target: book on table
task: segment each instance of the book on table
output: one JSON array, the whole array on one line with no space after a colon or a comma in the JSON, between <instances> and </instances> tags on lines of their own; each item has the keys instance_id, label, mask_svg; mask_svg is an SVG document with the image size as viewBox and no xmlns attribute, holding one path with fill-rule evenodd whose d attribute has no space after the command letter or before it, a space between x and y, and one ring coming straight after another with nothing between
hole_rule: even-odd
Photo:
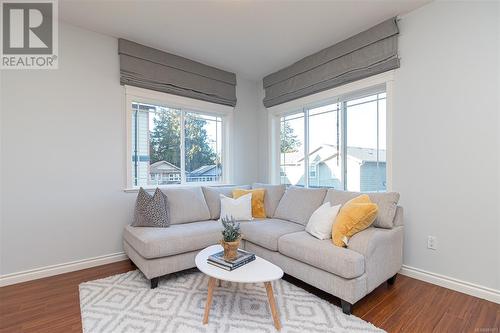
<instances>
[{"instance_id":1,"label":"book on table","mask_svg":"<svg viewBox=\"0 0 500 333\"><path fill-rule=\"evenodd\" d=\"M255 260L255 254L239 249L238 248L238 253L235 259L231 261L224 259L224 251L221 251L209 256L207 259L207 263L211 264L217 267L230 271L242 266L254 260Z\"/></svg>"}]
</instances>

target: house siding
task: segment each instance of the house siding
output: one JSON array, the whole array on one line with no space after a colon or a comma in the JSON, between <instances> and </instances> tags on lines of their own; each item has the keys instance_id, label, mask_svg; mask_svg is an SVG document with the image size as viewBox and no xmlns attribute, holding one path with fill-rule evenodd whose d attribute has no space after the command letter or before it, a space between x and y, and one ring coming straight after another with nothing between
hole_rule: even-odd
<instances>
[{"instance_id":1,"label":"house siding","mask_svg":"<svg viewBox=\"0 0 500 333\"><path fill-rule=\"evenodd\" d=\"M139 162L137 164L137 185L148 185L149 163L149 149L148 140L149 112L137 112L137 128L138 132L137 139L137 154L139 158ZM132 156L133 160L131 165L132 169L132 175L136 174L135 173L135 142L133 141L132 148ZM132 126L132 137L134 141L135 136L136 138L136 126ZM135 116L133 113L132 117L132 121L135 122Z\"/></svg>"},{"instance_id":2,"label":"house siding","mask_svg":"<svg viewBox=\"0 0 500 333\"><path fill-rule=\"evenodd\" d=\"M386 162L379 162L377 167L377 162L366 162L361 165L360 170L360 191L386 191Z\"/></svg>"}]
</instances>

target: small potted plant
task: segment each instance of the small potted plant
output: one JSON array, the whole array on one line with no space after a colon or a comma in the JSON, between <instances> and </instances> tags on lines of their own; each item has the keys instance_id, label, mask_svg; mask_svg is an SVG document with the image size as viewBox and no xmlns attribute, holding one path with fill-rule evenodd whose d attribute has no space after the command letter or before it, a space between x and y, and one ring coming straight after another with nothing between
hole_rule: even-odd
<instances>
[{"instance_id":1,"label":"small potted plant","mask_svg":"<svg viewBox=\"0 0 500 333\"><path fill-rule=\"evenodd\" d=\"M230 261L234 260L237 256L237 252L239 245L241 236L240 229L240 224L236 222L234 218L222 217L221 221L224 228L222 232L223 239L220 242L224 249L224 259Z\"/></svg>"}]
</instances>

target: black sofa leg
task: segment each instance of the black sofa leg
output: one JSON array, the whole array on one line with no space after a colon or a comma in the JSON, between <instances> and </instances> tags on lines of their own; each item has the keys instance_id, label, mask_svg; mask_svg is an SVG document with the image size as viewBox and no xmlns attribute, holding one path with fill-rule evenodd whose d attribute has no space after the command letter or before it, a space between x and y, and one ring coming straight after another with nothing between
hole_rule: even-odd
<instances>
[{"instance_id":1,"label":"black sofa leg","mask_svg":"<svg viewBox=\"0 0 500 333\"><path fill-rule=\"evenodd\" d=\"M348 302L341 299L341 304L342 310L344 314L351 315L352 308L352 304Z\"/></svg>"},{"instance_id":2,"label":"black sofa leg","mask_svg":"<svg viewBox=\"0 0 500 333\"><path fill-rule=\"evenodd\" d=\"M396 280L397 274L395 274L395 275L388 279L387 282L389 286L394 285L394 284Z\"/></svg>"},{"instance_id":3,"label":"black sofa leg","mask_svg":"<svg viewBox=\"0 0 500 333\"><path fill-rule=\"evenodd\" d=\"M156 278L152 278L150 281L151 285L151 289L153 289L157 288L159 280L159 277L154 277Z\"/></svg>"}]
</instances>

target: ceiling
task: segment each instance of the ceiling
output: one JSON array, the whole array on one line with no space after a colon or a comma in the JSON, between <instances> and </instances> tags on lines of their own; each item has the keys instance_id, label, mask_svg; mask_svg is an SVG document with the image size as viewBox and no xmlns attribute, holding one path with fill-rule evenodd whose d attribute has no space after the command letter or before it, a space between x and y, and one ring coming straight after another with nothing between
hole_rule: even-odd
<instances>
[{"instance_id":1,"label":"ceiling","mask_svg":"<svg viewBox=\"0 0 500 333\"><path fill-rule=\"evenodd\" d=\"M216 2L200 1L91 1L59 0L59 15L62 20L83 28L108 35L127 39L239 74L248 79L257 80L302 58L362 31L390 17L404 14L429 2L428 0L372 1L324 1L320 2L306 1L299 2L273 1L220 1Z\"/></svg>"}]
</instances>

